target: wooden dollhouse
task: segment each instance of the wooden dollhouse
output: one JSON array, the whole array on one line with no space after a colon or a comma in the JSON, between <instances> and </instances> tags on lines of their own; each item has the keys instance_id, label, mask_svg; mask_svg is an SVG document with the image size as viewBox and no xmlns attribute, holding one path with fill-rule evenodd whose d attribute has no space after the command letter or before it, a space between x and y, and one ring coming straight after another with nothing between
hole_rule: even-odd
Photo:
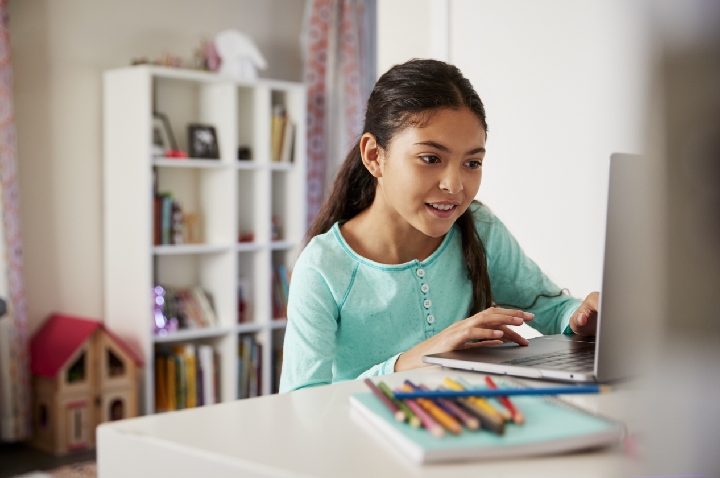
<instances>
[{"instance_id":1,"label":"wooden dollhouse","mask_svg":"<svg viewBox=\"0 0 720 478\"><path fill-rule=\"evenodd\" d=\"M138 416L137 373L142 361L125 343L106 328L102 322L64 315L54 314L35 333L30 344L31 366L33 377L33 431L32 444L39 449L59 455L95 446L95 428L99 423Z\"/></svg>"}]
</instances>

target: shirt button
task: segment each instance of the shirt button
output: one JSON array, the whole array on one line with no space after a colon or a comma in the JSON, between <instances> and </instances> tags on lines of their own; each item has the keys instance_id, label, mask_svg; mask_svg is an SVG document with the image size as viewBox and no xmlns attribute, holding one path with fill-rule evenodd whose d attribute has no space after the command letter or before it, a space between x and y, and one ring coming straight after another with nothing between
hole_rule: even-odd
<instances>
[{"instance_id":1,"label":"shirt button","mask_svg":"<svg viewBox=\"0 0 720 478\"><path fill-rule=\"evenodd\" d=\"M423 304L426 309L430 308L432 304L432 301L428 299L424 300Z\"/></svg>"},{"instance_id":2,"label":"shirt button","mask_svg":"<svg viewBox=\"0 0 720 478\"><path fill-rule=\"evenodd\" d=\"M435 319L434 315L431 314L427 316L427 322L430 324L434 323Z\"/></svg>"},{"instance_id":3,"label":"shirt button","mask_svg":"<svg viewBox=\"0 0 720 478\"><path fill-rule=\"evenodd\" d=\"M427 293L429 290L429 285L427 284L422 284L421 286L421 290L423 293Z\"/></svg>"},{"instance_id":4,"label":"shirt button","mask_svg":"<svg viewBox=\"0 0 720 478\"><path fill-rule=\"evenodd\" d=\"M424 269L420 268L421 269L417 269L416 274L419 277L424 277L425 273Z\"/></svg>"}]
</instances>

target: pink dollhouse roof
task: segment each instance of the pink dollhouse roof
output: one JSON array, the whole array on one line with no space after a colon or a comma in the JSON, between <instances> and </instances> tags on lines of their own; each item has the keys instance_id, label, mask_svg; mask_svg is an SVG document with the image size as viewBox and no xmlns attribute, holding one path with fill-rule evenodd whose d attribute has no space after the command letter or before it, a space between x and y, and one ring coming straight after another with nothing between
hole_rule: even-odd
<instances>
[{"instance_id":1,"label":"pink dollhouse roof","mask_svg":"<svg viewBox=\"0 0 720 478\"><path fill-rule=\"evenodd\" d=\"M139 356L118 337L107 329L102 322L65 315L53 314L40 328L34 335L30 344L31 370L33 374L52 378L85 341L99 328L105 331L134 361L139 367L143 364Z\"/></svg>"}]
</instances>

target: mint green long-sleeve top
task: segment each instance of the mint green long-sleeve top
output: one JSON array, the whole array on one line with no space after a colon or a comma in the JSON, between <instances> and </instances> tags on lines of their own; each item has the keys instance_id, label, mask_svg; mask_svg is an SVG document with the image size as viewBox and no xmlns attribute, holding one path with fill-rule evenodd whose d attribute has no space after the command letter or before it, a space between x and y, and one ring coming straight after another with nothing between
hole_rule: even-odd
<instances>
[{"instance_id":1,"label":"mint green long-sleeve top","mask_svg":"<svg viewBox=\"0 0 720 478\"><path fill-rule=\"evenodd\" d=\"M286 392L305 387L392 373L398 356L419 343L437 334L453 323L467 318L472 298L472 286L468 278L462 251L461 235L457 224L452 227L436 251L424 260L395 265L381 264L360 256L351 249L342 236L339 223L326 233L314 237L300 255L293 271L288 300L288 323L285 336L280 391ZM486 249L488 270L494 299L497 304L509 304L536 314L529 324L543 334L567 332L570 317L581 301L566 294L551 298L541 297L535 301L538 294L556 295L561 291L523 251L506 227L487 207L472 203L476 227Z\"/></svg>"}]
</instances>

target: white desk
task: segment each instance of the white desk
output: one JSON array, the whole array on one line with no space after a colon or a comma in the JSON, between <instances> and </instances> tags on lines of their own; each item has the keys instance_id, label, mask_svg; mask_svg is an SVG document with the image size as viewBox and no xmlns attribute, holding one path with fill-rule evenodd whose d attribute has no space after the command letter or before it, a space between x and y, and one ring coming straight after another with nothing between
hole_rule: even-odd
<instances>
[{"instance_id":1,"label":"white desk","mask_svg":"<svg viewBox=\"0 0 720 478\"><path fill-rule=\"evenodd\" d=\"M261 476L282 477L457 477L480 476L529 477L600 477L641 475L642 463L625 455L622 446L597 451L509 461L489 461L423 466L412 463L386 439L351 412L347 397L352 393L368 391L361 380L307 389L287 394L270 396L139 418L101 425L97 433L99 478L171 477L176 478ZM624 420L632 428L628 407L629 391L620 390L601 395L567 396L574 403L607 416ZM445 376L462 376L472 383L480 383L483 375L432 367L424 369L384 376L382 380L392 387L399 386L405 378L431 386L439 384Z\"/></svg>"}]
</instances>

